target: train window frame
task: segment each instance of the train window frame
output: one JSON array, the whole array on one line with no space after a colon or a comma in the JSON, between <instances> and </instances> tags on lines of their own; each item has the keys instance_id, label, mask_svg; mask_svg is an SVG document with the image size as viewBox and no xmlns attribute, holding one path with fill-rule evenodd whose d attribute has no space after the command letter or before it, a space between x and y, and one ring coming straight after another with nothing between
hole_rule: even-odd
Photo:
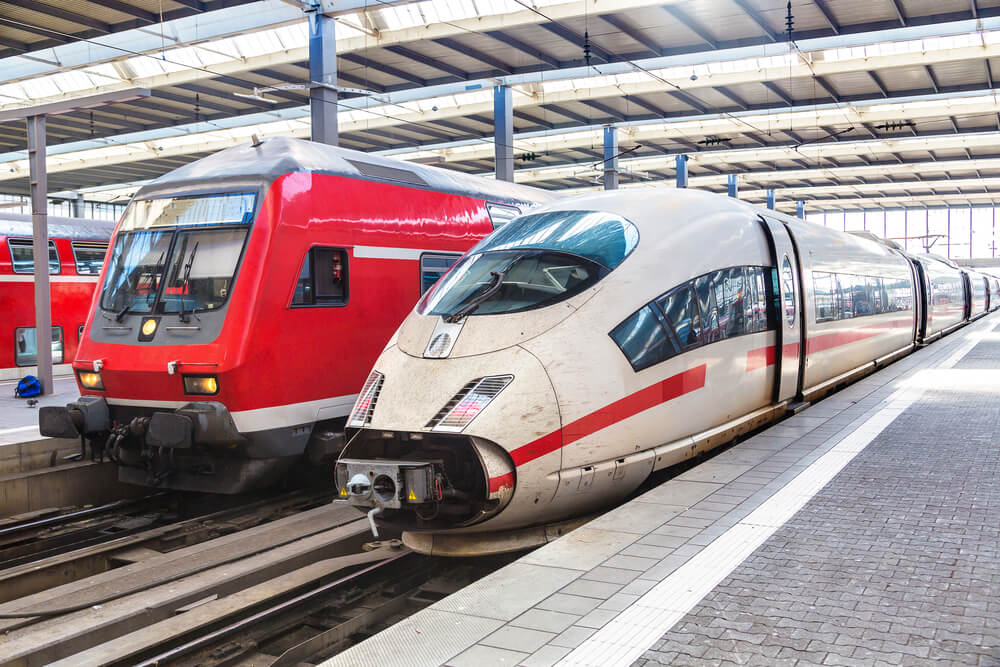
<instances>
[{"instance_id":1,"label":"train window frame","mask_svg":"<svg viewBox=\"0 0 1000 667\"><path fill-rule=\"evenodd\" d=\"M309 247L304 256L292 288L292 294L288 308L316 308L331 307L338 308L347 306L350 298L351 271L350 264L350 255L347 248L343 246L334 246L317 245ZM316 268L315 264L317 252L327 250L340 253L342 257L342 270L343 294L340 298L330 297L322 297L325 301L320 301L317 292L315 282ZM312 289L310 302L296 302L299 285L302 281L302 276L308 264Z\"/></svg>"},{"instance_id":2,"label":"train window frame","mask_svg":"<svg viewBox=\"0 0 1000 667\"><path fill-rule=\"evenodd\" d=\"M796 321L797 309L794 274L788 254L783 256L780 274L781 284L783 288L782 299L782 309L784 312L784 319L790 328L794 327ZM789 302L791 306L791 310L789 310Z\"/></svg>"},{"instance_id":3,"label":"train window frame","mask_svg":"<svg viewBox=\"0 0 1000 667\"><path fill-rule=\"evenodd\" d=\"M7 241L9 254L11 259L11 269L14 274L33 274L34 270L33 239L20 237L8 237ZM62 272L61 261L58 250L54 241L50 239L48 242L49 250L49 275L57 275ZM18 270L16 262L14 258L14 247L28 247L32 252L31 268L25 269Z\"/></svg>"},{"instance_id":4,"label":"train window frame","mask_svg":"<svg viewBox=\"0 0 1000 667\"><path fill-rule=\"evenodd\" d=\"M109 248L109 242L75 240L71 242L71 248L73 255L75 269L78 275L97 276L99 275L106 259ZM87 271L81 271L81 261L77 253L78 249L94 249L97 247L103 247L104 251L100 264L95 272Z\"/></svg>"},{"instance_id":5,"label":"train window frame","mask_svg":"<svg viewBox=\"0 0 1000 667\"><path fill-rule=\"evenodd\" d=\"M780 324L774 301L766 295L758 295L752 300L757 307L764 303L763 329L752 329L745 321L741 331L733 335L725 335L709 341L706 321L711 321L704 309L698 286L699 281L707 281L709 292L709 301L714 310L714 320L721 322L716 287L719 276L730 275L735 268L741 270L743 281L744 321L747 300L752 298L760 286L756 281L759 275L766 293L774 289L778 280L776 267L749 264L726 267L707 272L678 285L652 299L634 311L612 328L608 335L617 346L635 372L657 365L674 357L714 343L749 335L762 334L777 330ZM655 315L666 338L674 352L637 368L632 359L614 335L647 308ZM697 342L687 346L681 346L671 321L665 314L660 302L686 289L695 305L700 323L700 329ZM752 283L751 289L747 288L747 283ZM780 299L780 295L775 295L775 299Z\"/></svg>"},{"instance_id":6,"label":"train window frame","mask_svg":"<svg viewBox=\"0 0 1000 667\"><path fill-rule=\"evenodd\" d=\"M418 267L418 282L420 290L420 295L423 296L442 276L446 274L463 255L460 251L455 253L447 252L422 252L419 258ZM425 284L425 259L452 259L447 268L439 274L433 283Z\"/></svg>"},{"instance_id":7,"label":"train window frame","mask_svg":"<svg viewBox=\"0 0 1000 667\"><path fill-rule=\"evenodd\" d=\"M17 350L19 333L23 331L37 329L33 326L23 326L19 327L15 327L13 342L15 367L30 367L38 365L37 356L37 342L36 345L35 360L32 362L22 362L18 360L19 355ZM58 360L53 353L52 360L52 364L60 364L65 362L66 342L62 325L52 325L53 334L52 341L54 344L56 340L55 334L58 330L58 339L61 344Z\"/></svg>"}]
</instances>

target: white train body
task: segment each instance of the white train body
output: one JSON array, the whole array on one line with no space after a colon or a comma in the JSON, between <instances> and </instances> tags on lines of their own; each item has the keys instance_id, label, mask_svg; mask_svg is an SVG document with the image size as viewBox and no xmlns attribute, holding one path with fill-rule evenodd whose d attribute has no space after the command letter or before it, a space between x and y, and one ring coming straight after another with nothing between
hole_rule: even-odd
<instances>
[{"instance_id":1,"label":"white train body","mask_svg":"<svg viewBox=\"0 0 1000 667\"><path fill-rule=\"evenodd\" d=\"M336 481L342 498L405 528L404 541L422 552L467 554L521 548L545 541L559 531L552 526L609 505L633 492L651 472L677 463L784 415L793 404L809 401L985 311L985 295L968 300L962 271L947 261L929 257L912 258L884 243L832 230L717 195L698 191L664 189L587 195L536 209L485 239L427 294L381 354L348 424L356 427L337 467Z\"/></svg>"}]
</instances>

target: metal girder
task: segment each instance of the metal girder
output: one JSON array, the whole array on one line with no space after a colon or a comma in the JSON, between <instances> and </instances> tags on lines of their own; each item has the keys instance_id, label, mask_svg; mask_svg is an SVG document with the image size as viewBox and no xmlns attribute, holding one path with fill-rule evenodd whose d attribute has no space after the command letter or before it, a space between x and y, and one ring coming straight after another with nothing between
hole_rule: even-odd
<instances>
[{"instance_id":1,"label":"metal girder","mask_svg":"<svg viewBox=\"0 0 1000 667\"><path fill-rule=\"evenodd\" d=\"M498 181L514 181L513 113L512 90L507 86L495 86L494 91L494 133L495 177Z\"/></svg>"},{"instance_id":2,"label":"metal girder","mask_svg":"<svg viewBox=\"0 0 1000 667\"><path fill-rule=\"evenodd\" d=\"M493 57L467 45L460 43L455 39L451 38L439 38L432 41L451 50L476 60L490 66L499 71L505 74L513 74L513 69L508 65Z\"/></svg>"},{"instance_id":3,"label":"metal girder","mask_svg":"<svg viewBox=\"0 0 1000 667\"><path fill-rule=\"evenodd\" d=\"M714 37L708 33L706 29L694 20L682 9L678 6L674 5L666 5L662 8L679 22L691 31L697 37L713 49L718 49L719 47Z\"/></svg>"},{"instance_id":4,"label":"metal girder","mask_svg":"<svg viewBox=\"0 0 1000 667\"><path fill-rule=\"evenodd\" d=\"M521 52L532 57L553 68L560 68L560 62L552 56L507 34L501 30L486 31L484 34Z\"/></svg>"},{"instance_id":5,"label":"metal girder","mask_svg":"<svg viewBox=\"0 0 1000 667\"><path fill-rule=\"evenodd\" d=\"M779 41L779 36L773 32L764 19L746 0L732 0L732 2L738 6L761 30L764 34L768 36L773 43Z\"/></svg>"},{"instance_id":6,"label":"metal girder","mask_svg":"<svg viewBox=\"0 0 1000 667\"><path fill-rule=\"evenodd\" d=\"M774 83L769 81L765 81L761 84L783 101L790 106L794 106L794 101Z\"/></svg>"},{"instance_id":7,"label":"metal girder","mask_svg":"<svg viewBox=\"0 0 1000 667\"><path fill-rule=\"evenodd\" d=\"M35 34L58 42L65 43L73 41L71 38L49 29L40 27L23 21L16 21L0 17L0 26L4 26L19 31Z\"/></svg>"},{"instance_id":8,"label":"metal girder","mask_svg":"<svg viewBox=\"0 0 1000 667\"><path fill-rule=\"evenodd\" d=\"M56 5L41 2L37 0L4 0L4 4L15 6L82 25L107 33L112 31L111 25L77 12L70 11Z\"/></svg>"},{"instance_id":9,"label":"metal girder","mask_svg":"<svg viewBox=\"0 0 1000 667\"><path fill-rule=\"evenodd\" d=\"M98 107L105 105L149 97L150 90L142 88L134 88L130 90L106 93L40 105L10 109L0 111L0 122L4 122L21 119L33 116L42 116Z\"/></svg>"},{"instance_id":10,"label":"metal girder","mask_svg":"<svg viewBox=\"0 0 1000 667\"><path fill-rule=\"evenodd\" d=\"M462 80L468 79L469 75L465 70L420 53L409 48L397 45L384 47L389 51L443 72Z\"/></svg>"},{"instance_id":11,"label":"metal girder","mask_svg":"<svg viewBox=\"0 0 1000 667\"><path fill-rule=\"evenodd\" d=\"M712 89L733 102L742 109L745 110L749 109L748 103L724 86L717 86Z\"/></svg>"},{"instance_id":12,"label":"metal girder","mask_svg":"<svg viewBox=\"0 0 1000 667\"><path fill-rule=\"evenodd\" d=\"M890 0L895 11L897 15L899 22L902 26L907 26L908 19L903 10L900 0Z\"/></svg>"},{"instance_id":13,"label":"metal girder","mask_svg":"<svg viewBox=\"0 0 1000 667\"><path fill-rule=\"evenodd\" d=\"M352 62L361 66L379 71L404 81L421 86L427 86L429 82L397 68L377 62L356 54L350 53L345 54L339 54L340 59L345 61Z\"/></svg>"},{"instance_id":14,"label":"metal girder","mask_svg":"<svg viewBox=\"0 0 1000 667\"><path fill-rule=\"evenodd\" d=\"M554 22L547 22L540 25L543 28L572 44L579 46L582 52L584 41L584 36L567 27L560 23ZM615 60L608 52L590 41L590 49L592 57L604 62L611 62Z\"/></svg>"},{"instance_id":15,"label":"metal girder","mask_svg":"<svg viewBox=\"0 0 1000 667\"><path fill-rule=\"evenodd\" d=\"M625 121L626 117L621 113L604 104L590 100L581 100L580 103L598 111L606 116L607 116L618 121Z\"/></svg>"},{"instance_id":16,"label":"metal girder","mask_svg":"<svg viewBox=\"0 0 1000 667\"><path fill-rule=\"evenodd\" d=\"M813 3L820 12L835 34L840 34L841 28L835 20L831 12L827 6L824 0L813 0Z\"/></svg>"},{"instance_id":17,"label":"metal girder","mask_svg":"<svg viewBox=\"0 0 1000 667\"><path fill-rule=\"evenodd\" d=\"M649 52L658 58L662 53L662 47L656 43L638 29L634 27L625 19L614 14L606 14L599 17L617 30L618 30L634 41L641 45Z\"/></svg>"}]
</instances>

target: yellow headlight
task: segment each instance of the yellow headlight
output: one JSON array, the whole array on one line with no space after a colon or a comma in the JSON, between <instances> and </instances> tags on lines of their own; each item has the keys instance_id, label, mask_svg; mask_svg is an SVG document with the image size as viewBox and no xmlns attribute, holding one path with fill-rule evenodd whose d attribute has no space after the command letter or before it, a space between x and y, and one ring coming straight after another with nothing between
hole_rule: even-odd
<instances>
[{"instance_id":1,"label":"yellow headlight","mask_svg":"<svg viewBox=\"0 0 1000 667\"><path fill-rule=\"evenodd\" d=\"M184 376L183 379L185 393L189 394L208 395L213 395L217 393L219 388L217 378L213 376Z\"/></svg>"},{"instance_id":2,"label":"yellow headlight","mask_svg":"<svg viewBox=\"0 0 1000 667\"><path fill-rule=\"evenodd\" d=\"M100 373L91 371L82 371L77 371L77 372L80 383L84 388L95 390L104 390L105 388Z\"/></svg>"},{"instance_id":3,"label":"yellow headlight","mask_svg":"<svg viewBox=\"0 0 1000 667\"><path fill-rule=\"evenodd\" d=\"M141 331L144 336L151 336L155 331L157 327L157 321L154 319L148 319L142 324Z\"/></svg>"}]
</instances>

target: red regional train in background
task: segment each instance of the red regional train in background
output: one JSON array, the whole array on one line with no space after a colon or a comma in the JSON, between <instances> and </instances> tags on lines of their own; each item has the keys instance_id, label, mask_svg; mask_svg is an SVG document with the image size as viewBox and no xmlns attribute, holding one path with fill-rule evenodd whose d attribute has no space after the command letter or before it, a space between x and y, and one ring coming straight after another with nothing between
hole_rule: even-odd
<instances>
[{"instance_id":1,"label":"red regional train in background","mask_svg":"<svg viewBox=\"0 0 1000 667\"><path fill-rule=\"evenodd\" d=\"M770 422L986 313L989 295L987 278L936 256L906 254L893 243L837 231L717 194L681 189L619 191L564 199L519 217L478 244L423 297L376 362L348 422L348 442L334 470L339 497L370 515L403 529L404 543L421 553L469 555L523 549L555 538L585 515L625 498L655 471L674 465Z\"/></svg>"},{"instance_id":2,"label":"red regional train in background","mask_svg":"<svg viewBox=\"0 0 1000 667\"><path fill-rule=\"evenodd\" d=\"M68 375L72 372L68 363L76 357L92 298L114 226L113 222L76 218L48 216L52 341L52 357L55 375ZM0 380L9 380L36 373L36 345L35 334L33 230L31 215L0 213L0 313L4 313L0 330Z\"/></svg>"},{"instance_id":3,"label":"red regional train in background","mask_svg":"<svg viewBox=\"0 0 1000 667\"><path fill-rule=\"evenodd\" d=\"M295 139L275 138L228 149L180 168L148 184L137 193L119 222L74 367L82 397L68 406L40 409L40 429L45 436L84 437L118 464L121 481L174 489L235 493L277 482L304 453L314 463L335 457L343 446L344 422L376 356L423 292L476 242L519 213L555 197L545 191Z\"/></svg>"}]
</instances>

